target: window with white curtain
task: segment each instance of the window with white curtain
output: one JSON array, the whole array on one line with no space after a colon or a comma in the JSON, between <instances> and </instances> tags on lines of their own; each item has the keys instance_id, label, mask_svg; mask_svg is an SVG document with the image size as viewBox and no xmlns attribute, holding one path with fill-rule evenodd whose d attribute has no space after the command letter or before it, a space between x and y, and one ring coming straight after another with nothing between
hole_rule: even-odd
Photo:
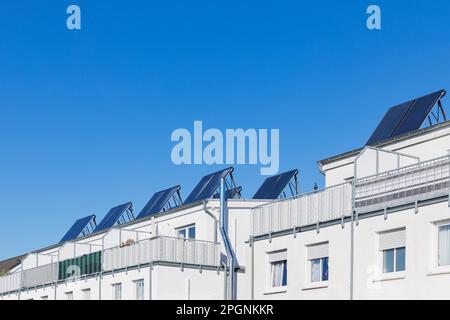
<instances>
[{"instance_id":1,"label":"window with white curtain","mask_svg":"<svg viewBox=\"0 0 450 320\"><path fill-rule=\"evenodd\" d=\"M113 300L121 300L122 298L122 287L121 283L117 283L112 285L113 289Z\"/></svg>"},{"instance_id":2,"label":"window with white curtain","mask_svg":"<svg viewBox=\"0 0 450 320\"><path fill-rule=\"evenodd\" d=\"M83 295L83 300L91 300L91 291L88 287L87 289L83 289L82 291Z\"/></svg>"},{"instance_id":3,"label":"window with white curtain","mask_svg":"<svg viewBox=\"0 0 450 320\"><path fill-rule=\"evenodd\" d=\"M287 250L275 252L269 254L270 283L270 287L273 288L283 287L287 286Z\"/></svg>"},{"instance_id":4,"label":"window with white curtain","mask_svg":"<svg viewBox=\"0 0 450 320\"><path fill-rule=\"evenodd\" d=\"M379 233L379 249L382 255L382 267L383 273L389 273L405 271L406 269L406 243L405 239L406 233L406 229L399 229L390 231Z\"/></svg>"},{"instance_id":5,"label":"window with white curtain","mask_svg":"<svg viewBox=\"0 0 450 320\"><path fill-rule=\"evenodd\" d=\"M438 226L438 266L449 266L450 264L450 224L446 224L448 225L442 225Z\"/></svg>"},{"instance_id":6,"label":"window with white curtain","mask_svg":"<svg viewBox=\"0 0 450 320\"><path fill-rule=\"evenodd\" d=\"M134 282L135 284L135 296L136 300L144 300L144 281L145 280L141 279Z\"/></svg>"},{"instance_id":7,"label":"window with white curtain","mask_svg":"<svg viewBox=\"0 0 450 320\"><path fill-rule=\"evenodd\" d=\"M329 280L329 245L327 241L326 243L322 243L308 246L307 248L308 254L308 259L310 274L309 279L311 283L324 282Z\"/></svg>"}]
</instances>

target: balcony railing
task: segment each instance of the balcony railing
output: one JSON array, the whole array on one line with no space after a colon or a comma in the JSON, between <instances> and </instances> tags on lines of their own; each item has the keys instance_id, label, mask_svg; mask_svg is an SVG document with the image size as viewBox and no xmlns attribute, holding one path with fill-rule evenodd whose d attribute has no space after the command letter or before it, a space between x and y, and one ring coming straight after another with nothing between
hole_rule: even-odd
<instances>
[{"instance_id":1,"label":"balcony railing","mask_svg":"<svg viewBox=\"0 0 450 320\"><path fill-rule=\"evenodd\" d=\"M398 169L367 177L361 179L357 179L355 186L355 208L358 213L362 213L415 202L447 195L449 192L449 183L450 165L449 156L444 157L422 162Z\"/></svg>"},{"instance_id":2,"label":"balcony railing","mask_svg":"<svg viewBox=\"0 0 450 320\"><path fill-rule=\"evenodd\" d=\"M292 229L297 227L301 227L338 219L351 215L352 205L352 185L349 183L339 185L335 186L287 199L281 200L260 206L254 209L252 214L253 232L253 236L257 236L270 233Z\"/></svg>"},{"instance_id":3,"label":"balcony railing","mask_svg":"<svg viewBox=\"0 0 450 320\"><path fill-rule=\"evenodd\" d=\"M168 262L201 265L204 266L218 266L220 262L220 244L218 243L197 240L166 237L158 237L156 238L142 240L127 246L112 248L75 258L45 265L0 277L0 294L17 291L20 289L33 288L58 282L67 279L74 279L91 274L97 274L102 271L106 272L116 270L133 267L138 267L153 262Z\"/></svg>"},{"instance_id":4,"label":"balcony railing","mask_svg":"<svg viewBox=\"0 0 450 320\"><path fill-rule=\"evenodd\" d=\"M103 261L102 265L104 271L116 270L132 266L136 266L148 263L152 261L160 261L200 265L207 266L215 266L219 265L219 254L220 248L218 243L188 239L163 237L153 239L140 241L132 245L123 247L118 247L105 250L103 254Z\"/></svg>"}]
</instances>

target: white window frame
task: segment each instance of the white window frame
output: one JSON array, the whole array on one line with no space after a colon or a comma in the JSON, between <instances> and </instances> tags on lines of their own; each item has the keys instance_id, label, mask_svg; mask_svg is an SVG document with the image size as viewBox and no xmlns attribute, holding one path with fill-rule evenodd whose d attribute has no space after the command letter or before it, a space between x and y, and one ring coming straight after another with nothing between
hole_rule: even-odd
<instances>
[{"instance_id":1,"label":"white window frame","mask_svg":"<svg viewBox=\"0 0 450 320\"><path fill-rule=\"evenodd\" d=\"M67 300L74 300L74 295L73 291L67 291L69 292L65 292L66 301Z\"/></svg>"},{"instance_id":2,"label":"white window frame","mask_svg":"<svg viewBox=\"0 0 450 320\"><path fill-rule=\"evenodd\" d=\"M145 300L145 284L144 279L140 279L133 281L134 284L135 300L141 300ZM139 285L142 284L142 295L141 299L139 299L139 292L140 288Z\"/></svg>"},{"instance_id":3,"label":"white window frame","mask_svg":"<svg viewBox=\"0 0 450 320\"><path fill-rule=\"evenodd\" d=\"M382 252L380 249L381 270L381 273L384 275L389 275L405 273L407 269L406 260L406 254L407 254L406 250L406 246L402 247L398 247L389 249L382 250ZM393 250L394 254L393 253L393 258L394 266L393 264L394 271L390 272L384 272L384 252L387 251L391 251L389 250ZM397 250L399 250L400 249L404 249L405 251L405 270L403 270L397 271Z\"/></svg>"},{"instance_id":4,"label":"white window frame","mask_svg":"<svg viewBox=\"0 0 450 320\"><path fill-rule=\"evenodd\" d=\"M266 253L267 263L266 261L267 268L266 275L267 273L266 288L265 293L267 294L282 293L287 291L287 289L289 278L289 270L287 253L287 249L280 250L272 251ZM286 285L276 286L272 286L272 265L277 262L281 262L286 260L286 266L287 278ZM280 255L280 258L276 258L275 255Z\"/></svg>"},{"instance_id":5,"label":"white window frame","mask_svg":"<svg viewBox=\"0 0 450 320\"><path fill-rule=\"evenodd\" d=\"M403 278L406 273L408 267L407 260L407 245L406 241L407 227L400 227L398 228L388 230L384 230L377 232L377 243L378 257L380 269L380 280L387 280L391 279ZM396 232L400 232L403 231L405 236L404 244L402 246L398 246L387 249L383 249L380 247L381 235ZM394 250L394 272L384 272L384 251ZM405 270L401 271L396 271L397 267L397 250L404 248L405 250Z\"/></svg>"},{"instance_id":6,"label":"white window frame","mask_svg":"<svg viewBox=\"0 0 450 320\"><path fill-rule=\"evenodd\" d=\"M192 224L177 228L176 229L176 237L188 240L195 240L197 235L196 225L195 224ZM195 234L194 238L189 238L189 229L192 229L190 228L194 228L195 232ZM179 234L180 231L184 231L183 230L185 231L185 237L181 237Z\"/></svg>"},{"instance_id":7,"label":"white window frame","mask_svg":"<svg viewBox=\"0 0 450 320\"><path fill-rule=\"evenodd\" d=\"M91 289L89 288L84 288L86 289L82 289L82 294L83 300L86 300L87 301L92 299L91 293ZM89 298L90 299L86 299L86 295L88 292Z\"/></svg>"},{"instance_id":8,"label":"white window frame","mask_svg":"<svg viewBox=\"0 0 450 320\"><path fill-rule=\"evenodd\" d=\"M122 300L122 283L116 283L112 284L112 300L117 300ZM116 294L117 293L116 289L119 288L118 292L119 290L120 295L119 299L118 298Z\"/></svg>"},{"instance_id":9,"label":"white window frame","mask_svg":"<svg viewBox=\"0 0 450 320\"><path fill-rule=\"evenodd\" d=\"M450 225L450 220L446 219L448 220L436 221L438 222L433 222L432 239L432 244L433 244L431 249L432 255L431 260L432 258L432 264L430 274L443 273L450 273L450 265L446 265L440 266L439 263L439 228L443 226L447 226Z\"/></svg>"},{"instance_id":10,"label":"white window frame","mask_svg":"<svg viewBox=\"0 0 450 320\"><path fill-rule=\"evenodd\" d=\"M306 285L305 289L318 288L324 288L328 287L330 279L330 262L329 245L329 241L324 241L326 242L322 242L306 245L306 260L307 264L306 271ZM309 252L310 248L315 246L319 246L324 245L328 246L326 247L327 254L320 257L316 257L312 258L309 256ZM320 281L312 281L312 263L316 260L320 260ZM328 261L328 279L324 281L322 277L323 269L323 261L326 257Z\"/></svg>"}]
</instances>

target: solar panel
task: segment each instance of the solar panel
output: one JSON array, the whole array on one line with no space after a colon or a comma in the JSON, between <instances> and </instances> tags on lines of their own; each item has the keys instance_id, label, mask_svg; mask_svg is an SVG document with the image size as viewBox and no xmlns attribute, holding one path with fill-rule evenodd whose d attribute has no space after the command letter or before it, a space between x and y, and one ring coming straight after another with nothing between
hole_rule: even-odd
<instances>
[{"instance_id":1,"label":"solar panel","mask_svg":"<svg viewBox=\"0 0 450 320\"><path fill-rule=\"evenodd\" d=\"M178 193L181 188L180 186L176 186L171 188L157 192L152 197L139 214L136 218L140 218L152 215L161 212L172 198L172 197Z\"/></svg>"},{"instance_id":2,"label":"solar panel","mask_svg":"<svg viewBox=\"0 0 450 320\"><path fill-rule=\"evenodd\" d=\"M260 187L253 197L253 199L269 199L273 200L278 199L288 185L292 178L296 177L298 173L298 170L293 170L274 176L267 178Z\"/></svg>"},{"instance_id":3,"label":"solar panel","mask_svg":"<svg viewBox=\"0 0 450 320\"><path fill-rule=\"evenodd\" d=\"M445 90L440 90L438 91L417 99L412 100L390 108L366 144L367 145L373 145L382 141L414 131L420 128L440 98L441 98L446 94Z\"/></svg>"},{"instance_id":4,"label":"solar panel","mask_svg":"<svg viewBox=\"0 0 450 320\"><path fill-rule=\"evenodd\" d=\"M390 108L383 118L383 119L374 132L367 143L367 145L375 144L376 143L388 139L393 135L396 128L399 123L400 123L407 113L413 102L412 100L408 102L404 103L394 107Z\"/></svg>"},{"instance_id":5,"label":"solar panel","mask_svg":"<svg viewBox=\"0 0 450 320\"><path fill-rule=\"evenodd\" d=\"M78 238L78 237L87 235L91 233L95 227L95 215L91 215L77 220L68 231L60 241L59 243L62 243Z\"/></svg>"},{"instance_id":6,"label":"solar panel","mask_svg":"<svg viewBox=\"0 0 450 320\"><path fill-rule=\"evenodd\" d=\"M205 200L213 197L220 185L221 178L225 177L229 174L233 172L234 169L230 167L226 169L210 174L204 177L200 181L187 198L184 203L185 204L192 203L198 201Z\"/></svg>"},{"instance_id":7,"label":"solar panel","mask_svg":"<svg viewBox=\"0 0 450 320\"><path fill-rule=\"evenodd\" d=\"M95 232L107 229L112 227L117 224L122 224L133 220L132 211L132 204L133 203L129 202L118 206L111 209L108 213L98 225L95 230Z\"/></svg>"},{"instance_id":8,"label":"solar panel","mask_svg":"<svg viewBox=\"0 0 450 320\"><path fill-rule=\"evenodd\" d=\"M446 93L443 89L439 91L420 98L416 99L409 110L405 118L394 132L393 136L397 136L419 129L422 125L440 98Z\"/></svg>"}]
</instances>

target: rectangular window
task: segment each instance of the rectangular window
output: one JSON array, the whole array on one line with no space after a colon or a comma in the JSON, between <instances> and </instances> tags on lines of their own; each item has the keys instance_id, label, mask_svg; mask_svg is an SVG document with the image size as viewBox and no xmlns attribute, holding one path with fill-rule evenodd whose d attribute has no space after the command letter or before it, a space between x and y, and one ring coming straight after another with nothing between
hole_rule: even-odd
<instances>
[{"instance_id":1,"label":"rectangular window","mask_svg":"<svg viewBox=\"0 0 450 320\"><path fill-rule=\"evenodd\" d=\"M328 242L319 244L312 245L307 247L310 272L310 282L314 283L319 282L324 282L329 280L329 246Z\"/></svg>"},{"instance_id":2,"label":"rectangular window","mask_svg":"<svg viewBox=\"0 0 450 320\"><path fill-rule=\"evenodd\" d=\"M450 224L448 225L442 225L438 227L438 266L449 266L450 264Z\"/></svg>"},{"instance_id":3,"label":"rectangular window","mask_svg":"<svg viewBox=\"0 0 450 320\"><path fill-rule=\"evenodd\" d=\"M177 229L177 234L179 238L190 239L195 239L196 235L196 232L195 225L191 225L191 226L184 227Z\"/></svg>"},{"instance_id":4,"label":"rectangular window","mask_svg":"<svg viewBox=\"0 0 450 320\"><path fill-rule=\"evenodd\" d=\"M121 300L122 298L122 287L121 283L117 283L112 285L113 289L113 300Z\"/></svg>"},{"instance_id":5,"label":"rectangular window","mask_svg":"<svg viewBox=\"0 0 450 320\"><path fill-rule=\"evenodd\" d=\"M270 288L276 288L283 287L287 286L287 250L269 253L269 257L270 279Z\"/></svg>"},{"instance_id":6,"label":"rectangular window","mask_svg":"<svg viewBox=\"0 0 450 320\"><path fill-rule=\"evenodd\" d=\"M82 290L83 296L83 300L91 300L91 290L89 289L84 289Z\"/></svg>"},{"instance_id":7,"label":"rectangular window","mask_svg":"<svg viewBox=\"0 0 450 320\"><path fill-rule=\"evenodd\" d=\"M66 300L73 300L73 292L71 291L72 292L67 292L65 293L66 297Z\"/></svg>"},{"instance_id":8,"label":"rectangular window","mask_svg":"<svg viewBox=\"0 0 450 320\"><path fill-rule=\"evenodd\" d=\"M144 280L142 279L135 281L135 299L138 300L144 300Z\"/></svg>"},{"instance_id":9,"label":"rectangular window","mask_svg":"<svg viewBox=\"0 0 450 320\"><path fill-rule=\"evenodd\" d=\"M270 279L270 287L272 288L283 287L287 286L287 250L275 252L269 254Z\"/></svg>"},{"instance_id":10,"label":"rectangular window","mask_svg":"<svg viewBox=\"0 0 450 320\"><path fill-rule=\"evenodd\" d=\"M382 267L383 273L389 273L405 271L406 269L406 246L405 241L406 229L400 229L381 233L379 235L379 249L382 254L382 259L383 263Z\"/></svg>"}]
</instances>

